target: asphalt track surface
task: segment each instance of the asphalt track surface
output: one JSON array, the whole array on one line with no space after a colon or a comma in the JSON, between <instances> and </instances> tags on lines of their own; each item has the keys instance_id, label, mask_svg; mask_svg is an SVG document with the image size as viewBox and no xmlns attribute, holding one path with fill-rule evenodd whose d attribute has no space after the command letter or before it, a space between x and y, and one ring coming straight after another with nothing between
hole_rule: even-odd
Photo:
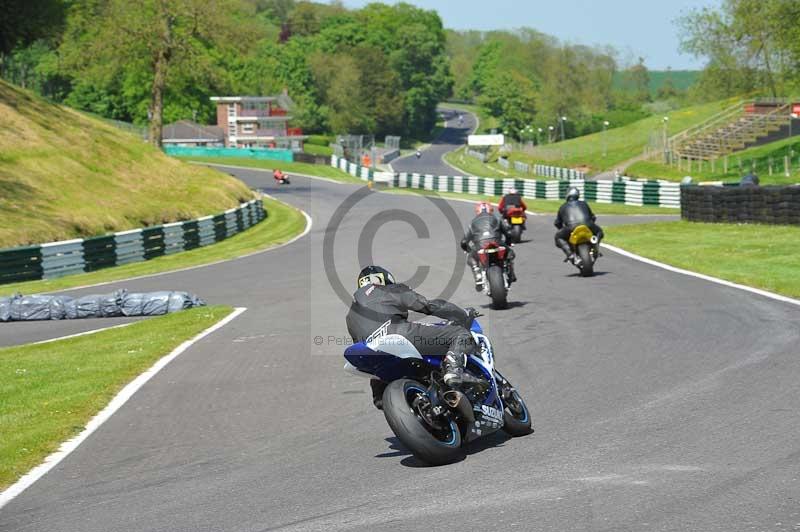
<instances>
[{"instance_id":1,"label":"asphalt track surface","mask_svg":"<svg viewBox=\"0 0 800 532\"><path fill-rule=\"evenodd\" d=\"M449 109L438 109L445 118L447 126L439 137L431 143L429 147L422 151L419 159L414 154L392 161L392 167L395 172L403 172L440 175L462 175L461 171L450 166L442 160L445 154L465 144L468 136L476 128L477 120L473 114L466 112ZM458 120L459 115L464 119L460 124Z\"/></svg>"},{"instance_id":2,"label":"asphalt track surface","mask_svg":"<svg viewBox=\"0 0 800 532\"><path fill-rule=\"evenodd\" d=\"M276 188L269 173L235 170L243 180L309 212L315 223L309 235L283 248L223 264L107 286L135 290L181 289L196 292L209 301L245 307L249 310L175 359L64 461L0 511L0 531L113 532L117 531L418 530L793 530L800 524L800 395L798 391L800 323L796 307L742 291L655 268L609 252L597 263L597 277L581 279L553 246L551 217L530 217L527 242L517 247L519 282L512 287L510 310L490 311L487 297L475 293L465 270L456 269L460 255L447 218L431 199L408 194L366 193L335 228L328 222L359 187L295 178L290 187ZM424 468L396 441L381 413L372 408L366 381L342 373L345 307L325 273L337 271L345 287L352 290L359 265L358 240L365 227L375 229L374 260L409 279L421 265L430 267L418 290L435 298L454 273L458 282L451 301L484 308L483 327L494 343L498 368L516 385L532 410L536 433L511 440L498 433L472 444L465 461L444 467ZM448 202L463 226L473 211L468 203ZM406 221L411 213L426 223L420 237ZM322 256L325 235L335 236L332 256ZM601 225L645 219L603 216ZM61 322L39 324L54 337Z\"/></svg>"}]
</instances>

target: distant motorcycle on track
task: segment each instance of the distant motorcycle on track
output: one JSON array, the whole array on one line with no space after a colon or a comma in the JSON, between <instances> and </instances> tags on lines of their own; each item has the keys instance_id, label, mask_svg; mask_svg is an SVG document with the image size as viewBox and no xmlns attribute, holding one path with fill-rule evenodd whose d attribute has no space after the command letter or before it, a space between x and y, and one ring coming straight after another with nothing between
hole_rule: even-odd
<instances>
[{"instance_id":1,"label":"distant motorcycle on track","mask_svg":"<svg viewBox=\"0 0 800 532\"><path fill-rule=\"evenodd\" d=\"M508 232L509 238L509 242L513 244L517 244L521 242L521 238L522 234L526 228L527 215L523 207L509 206L504 213L504 218L506 223L509 228Z\"/></svg>"},{"instance_id":2,"label":"distant motorcycle on track","mask_svg":"<svg viewBox=\"0 0 800 532\"><path fill-rule=\"evenodd\" d=\"M290 184L289 176L279 170L274 170L276 171L272 174L275 180L278 185Z\"/></svg>"}]
</instances>

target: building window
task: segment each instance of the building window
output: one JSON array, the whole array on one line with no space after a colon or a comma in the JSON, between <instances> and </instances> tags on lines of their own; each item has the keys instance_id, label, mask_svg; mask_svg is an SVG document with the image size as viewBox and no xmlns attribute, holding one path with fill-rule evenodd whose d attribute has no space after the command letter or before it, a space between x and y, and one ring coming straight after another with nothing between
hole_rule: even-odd
<instances>
[{"instance_id":1,"label":"building window","mask_svg":"<svg viewBox=\"0 0 800 532\"><path fill-rule=\"evenodd\" d=\"M236 115L236 105L235 103L232 103L228 104L228 116L231 117L235 117Z\"/></svg>"},{"instance_id":2,"label":"building window","mask_svg":"<svg viewBox=\"0 0 800 532\"><path fill-rule=\"evenodd\" d=\"M255 130L254 124L248 123L244 123L246 124L242 124L241 129L243 134L252 134L256 131Z\"/></svg>"}]
</instances>

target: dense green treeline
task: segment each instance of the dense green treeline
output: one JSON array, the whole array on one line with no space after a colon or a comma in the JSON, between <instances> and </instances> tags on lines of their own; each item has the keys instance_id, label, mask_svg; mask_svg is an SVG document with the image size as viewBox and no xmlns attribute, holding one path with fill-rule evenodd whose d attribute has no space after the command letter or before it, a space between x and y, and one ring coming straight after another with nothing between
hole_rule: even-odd
<instances>
[{"instance_id":1,"label":"dense green treeline","mask_svg":"<svg viewBox=\"0 0 800 532\"><path fill-rule=\"evenodd\" d=\"M695 98L709 100L744 94L782 96L797 94L800 88L800 4L797 0L724 0L720 7L694 10L684 15L679 21L683 50L707 60L707 64L692 91Z\"/></svg>"},{"instance_id":2,"label":"dense green treeline","mask_svg":"<svg viewBox=\"0 0 800 532\"><path fill-rule=\"evenodd\" d=\"M209 96L228 94L275 94L286 88L297 105L295 124L310 131L357 132L380 134L395 133L419 137L432 129L436 122L435 105L451 93L452 80L445 50L445 34L438 14L405 4L390 6L375 3L359 10L349 10L338 4L320 4L287 0L144 0L136 3L123 0L52 0L62 8L63 19L52 24L50 32L21 36L4 49L0 66L3 77L60 102L110 118L151 125L151 132L160 131L160 123L189 117L206 123L215 120Z\"/></svg>"},{"instance_id":3,"label":"dense green treeline","mask_svg":"<svg viewBox=\"0 0 800 532\"><path fill-rule=\"evenodd\" d=\"M614 128L649 115L641 106L651 100L647 68L641 63L618 73L617 52L609 47L592 47L562 43L556 38L528 28L512 31L479 32L475 31L447 31L447 48L454 76L454 98L475 101L497 119L505 132L518 139L545 142L549 139L560 138L562 121L566 138L601 130L605 121ZM680 91L676 89L666 97L677 97Z\"/></svg>"},{"instance_id":4,"label":"dense green treeline","mask_svg":"<svg viewBox=\"0 0 800 532\"><path fill-rule=\"evenodd\" d=\"M641 64L621 73L626 83L615 82L618 68L614 50L564 44L553 37L528 29L482 33L444 31L439 14L402 3L392 6L374 3L355 11L335 2L327 4L290 0L36 0L45 16L40 23L50 31L24 32L1 49L0 74L14 83L33 89L51 99L110 118L150 125L151 137L158 137L162 123L189 118L202 122L214 122L214 109L208 97L223 94L275 94L286 88L296 104L294 124L312 132L392 134L421 138L435 126L435 104L450 97L473 100L498 120L503 130L516 138L534 140L533 128L553 126L565 115L564 134L569 137L602 129L604 120L616 127L647 115L641 105L650 99L646 68Z\"/></svg>"}]
</instances>

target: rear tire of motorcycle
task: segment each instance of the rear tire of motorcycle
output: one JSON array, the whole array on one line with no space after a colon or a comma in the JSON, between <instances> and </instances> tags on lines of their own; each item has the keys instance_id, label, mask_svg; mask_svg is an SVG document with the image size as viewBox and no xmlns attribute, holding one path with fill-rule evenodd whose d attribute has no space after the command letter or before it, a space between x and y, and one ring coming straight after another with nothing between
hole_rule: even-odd
<instances>
[{"instance_id":1,"label":"rear tire of motorcycle","mask_svg":"<svg viewBox=\"0 0 800 532\"><path fill-rule=\"evenodd\" d=\"M520 243L521 241L522 227L521 225L514 225L511 229L510 234L512 243Z\"/></svg>"},{"instance_id":2,"label":"rear tire of motorcycle","mask_svg":"<svg viewBox=\"0 0 800 532\"><path fill-rule=\"evenodd\" d=\"M507 291L501 266L497 265L491 265L486 273L492 298L492 307L495 309L503 309L507 308Z\"/></svg>"},{"instance_id":3,"label":"rear tire of motorcycle","mask_svg":"<svg viewBox=\"0 0 800 532\"><path fill-rule=\"evenodd\" d=\"M409 393L414 393L415 389L425 391L426 387L416 381L408 379L400 379L390 383L384 391L383 396L383 411L388 424L394 433L402 443L416 458L430 465L441 465L448 464L462 460L465 456L465 452L461 447L462 440L460 431L455 423L451 421L451 440L443 441L432 434L408 402Z\"/></svg>"},{"instance_id":4,"label":"rear tire of motorcycle","mask_svg":"<svg viewBox=\"0 0 800 532\"><path fill-rule=\"evenodd\" d=\"M593 260L590 251L589 245L585 244L581 244L578 248L578 254L580 258L582 263L580 269L581 275L584 277L589 277L593 275Z\"/></svg>"}]
</instances>

